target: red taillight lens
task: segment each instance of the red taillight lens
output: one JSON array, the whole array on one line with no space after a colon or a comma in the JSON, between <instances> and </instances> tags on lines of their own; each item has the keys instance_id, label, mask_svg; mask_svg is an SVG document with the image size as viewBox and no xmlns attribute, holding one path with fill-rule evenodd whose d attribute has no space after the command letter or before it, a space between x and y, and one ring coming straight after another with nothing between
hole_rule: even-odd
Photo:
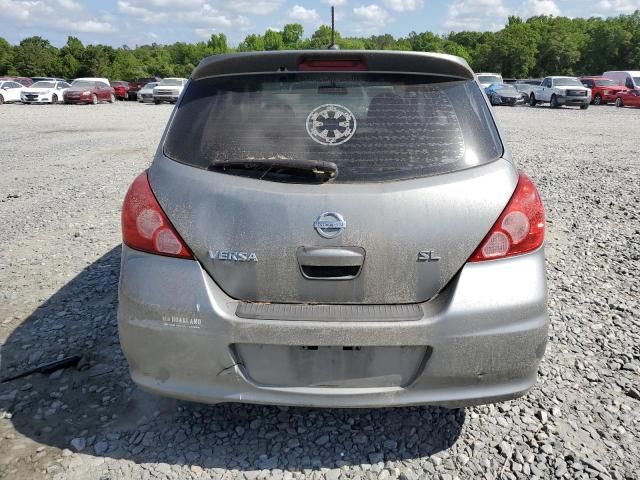
<instances>
[{"instance_id":1,"label":"red taillight lens","mask_svg":"<svg viewBox=\"0 0 640 480\"><path fill-rule=\"evenodd\" d=\"M299 70L304 71L366 71L367 69L365 62L362 58L347 58L325 59L319 59L305 58L298 65Z\"/></svg>"},{"instance_id":2,"label":"red taillight lens","mask_svg":"<svg viewBox=\"0 0 640 480\"><path fill-rule=\"evenodd\" d=\"M132 248L154 254L193 259L192 255L164 213L154 195L149 184L146 170L134 180L126 194L123 206L121 219L123 236L123 243Z\"/></svg>"},{"instance_id":3,"label":"red taillight lens","mask_svg":"<svg viewBox=\"0 0 640 480\"><path fill-rule=\"evenodd\" d=\"M468 261L473 262L503 258L530 252L537 249L543 244L545 228L544 208L538 192L530 178L521 172L517 186L507 206L488 234Z\"/></svg>"}]
</instances>

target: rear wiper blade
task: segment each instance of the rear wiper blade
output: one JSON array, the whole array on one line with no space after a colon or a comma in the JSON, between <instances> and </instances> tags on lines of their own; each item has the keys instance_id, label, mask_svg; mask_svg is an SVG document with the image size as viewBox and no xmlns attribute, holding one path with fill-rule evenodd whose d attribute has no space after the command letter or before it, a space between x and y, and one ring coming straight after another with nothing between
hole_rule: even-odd
<instances>
[{"instance_id":1,"label":"rear wiper blade","mask_svg":"<svg viewBox=\"0 0 640 480\"><path fill-rule=\"evenodd\" d=\"M246 160L236 160L214 161L208 167L209 170L216 171L225 171L228 169L234 169L259 170L264 172L261 179L272 172L282 174L284 170L291 175L301 174L305 176L311 175L321 178L325 181L333 179L338 175L338 167L335 163L327 161L291 159L248 159Z\"/></svg>"}]
</instances>

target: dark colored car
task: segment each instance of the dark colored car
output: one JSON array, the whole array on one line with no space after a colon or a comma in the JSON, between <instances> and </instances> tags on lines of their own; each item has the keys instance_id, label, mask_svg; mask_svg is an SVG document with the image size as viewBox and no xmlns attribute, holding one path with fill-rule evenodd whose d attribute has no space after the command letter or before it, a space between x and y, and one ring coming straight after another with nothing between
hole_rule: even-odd
<instances>
[{"instance_id":1,"label":"dark colored car","mask_svg":"<svg viewBox=\"0 0 640 480\"><path fill-rule=\"evenodd\" d=\"M106 101L110 103L114 103L116 99L115 94L115 90L109 85L103 82L87 80L75 80L69 89L64 92L64 104L97 104L102 101Z\"/></svg>"},{"instance_id":2,"label":"dark colored car","mask_svg":"<svg viewBox=\"0 0 640 480\"><path fill-rule=\"evenodd\" d=\"M162 79L158 77L142 77L133 82L129 82L128 99L131 100L137 100L138 98L137 94L139 90L141 90L146 84L154 82L157 83L161 81Z\"/></svg>"},{"instance_id":3,"label":"dark colored car","mask_svg":"<svg viewBox=\"0 0 640 480\"><path fill-rule=\"evenodd\" d=\"M580 80L584 86L591 89L592 93L592 104L597 105L606 104L615 101L618 93L627 91L628 89L623 85L618 85L616 81L605 77L581 77Z\"/></svg>"},{"instance_id":4,"label":"dark colored car","mask_svg":"<svg viewBox=\"0 0 640 480\"><path fill-rule=\"evenodd\" d=\"M520 92L511 84L499 83L492 83L489 87L485 88L485 92L489 99L492 105L496 106L499 105L506 105L513 106L524 103L524 99Z\"/></svg>"},{"instance_id":5,"label":"dark colored car","mask_svg":"<svg viewBox=\"0 0 640 480\"><path fill-rule=\"evenodd\" d=\"M115 92L116 98L120 100L124 100L128 99L129 83L125 81L111 81L110 84L112 88L113 88Z\"/></svg>"}]
</instances>

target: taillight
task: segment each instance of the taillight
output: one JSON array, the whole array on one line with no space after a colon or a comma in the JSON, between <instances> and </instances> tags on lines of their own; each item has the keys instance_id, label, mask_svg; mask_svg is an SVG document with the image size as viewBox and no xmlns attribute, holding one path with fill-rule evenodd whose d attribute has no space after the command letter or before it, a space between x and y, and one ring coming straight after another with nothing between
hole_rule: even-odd
<instances>
[{"instance_id":1,"label":"taillight","mask_svg":"<svg viewBox=\"0 0 640 480\"><path fill-rule=\"evenodd\" d=\"M170 222L160 206L152 191L145 171L136 178L129 188L124 201L121 220L123 237L123 243L134 249L156 254L184 258L193 258L190 252Z\"/></svg>"},{"instance_id":2,"label":"taillight","mask_svg":"<svg viewBox=\"0 0 640 480\"><path fill-rule=\"evenodd\" d=\"M470 258L469 262L475 262L508 257L534 251L543 244L545 228L544 208L538 192L530 178L521 172L517 186L508 204L483 241Z\"/></svg>"},{"instance_id":3,"label":"taillight","mask_svg":"<svg viewBox=\"0 0 640 480\"><path fill-rule=\"evenodd\" d=\"M300 61L297 68L302 71L366 71L367 69L364 59L356 57L354 58L328 58L324 59L318 58L305 58Z\"/></svg>"}]
</instances>

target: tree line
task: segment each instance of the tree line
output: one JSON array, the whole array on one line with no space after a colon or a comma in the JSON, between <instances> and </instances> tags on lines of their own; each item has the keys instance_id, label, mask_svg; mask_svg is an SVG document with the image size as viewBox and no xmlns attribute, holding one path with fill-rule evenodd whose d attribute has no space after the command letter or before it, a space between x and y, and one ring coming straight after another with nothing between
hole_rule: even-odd
<instances>
[{"instance_id":1,"label":"tree line","mask_svg":"<svg viewBox=\"0 0 640 480\"><path fill-rule=\"evenodd\" d=\"M546 16L536 16L525 20L516 16L509 17L506 26L497 32L462 31L439 35L429 32L411 32L407 37L396 38L389 34L366 37L343 37L336 31L336 43L343 49L373 49L441 52L460 56L466 59L475 71L501 72L507 78L541 77L552 74L578 75L583 74L598 74L608 70L640 70L640 10L632 14L606 18L594 17L588 19ZM171 76L188 77L200 60L207 56L232 52L296 49L324 49L331 43L331 29L324 24L306 38L301 24L286 24L281 31L268 30L263 34L250 34L235 48L230 47L224 33L214 34L205 42L143 45L132 48L125 45L117 48L105 45L85 45L77 38L70 35L64 47L57 48L44 38L37 36L25 38L16 45L12 45L0 36L0 75L75 77L90 76L127 80L148 76L166 77Z\"/></svg>"}]
</instances>

